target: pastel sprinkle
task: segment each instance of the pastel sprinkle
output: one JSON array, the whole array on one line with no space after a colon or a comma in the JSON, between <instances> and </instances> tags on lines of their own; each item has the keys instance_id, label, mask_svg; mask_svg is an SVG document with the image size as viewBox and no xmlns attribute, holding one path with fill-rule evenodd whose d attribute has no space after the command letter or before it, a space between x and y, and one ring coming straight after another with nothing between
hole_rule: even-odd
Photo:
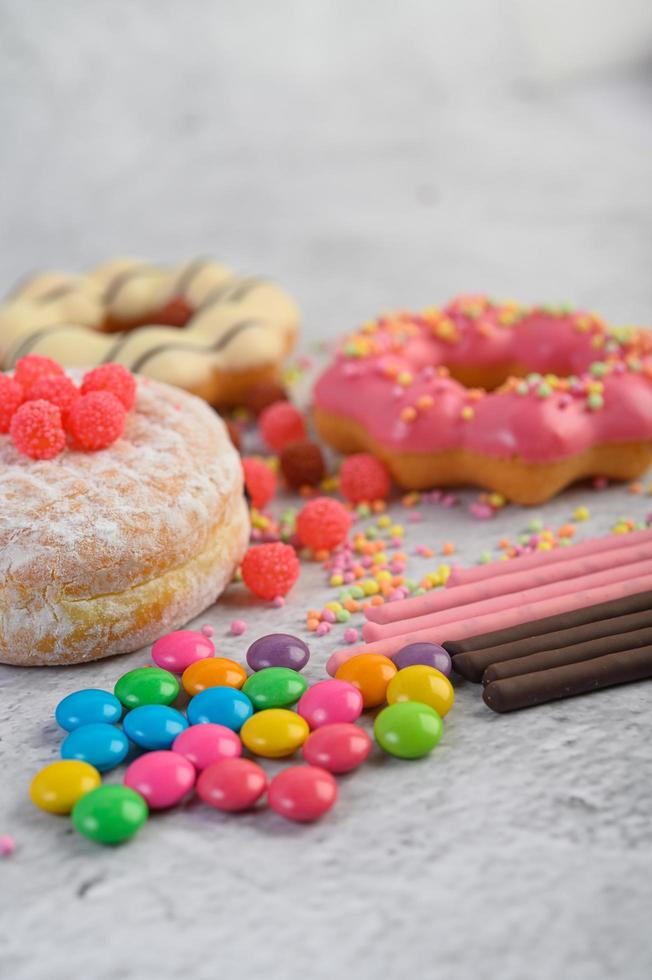
<instances>
[{"instance_id":1,"label":"pastel sprinkle","mask_svg":"<svg viewBox=\"0 0 652 980\"><path fill-rule=\"evenodd\" d=\"M15 852L16 845L15 839L9 835L2 835L0 838L0 856L9 856Z\"/></svg>"},{"instance_id":2,"label":"pastel sprinkle","mask_svg":"<svg viewBox=\"0 0 652 980\"><path fill-rule=\"evenodd\" d=\"M246 631L247 627L246 622L240 619L235 619L237 620L233 620L230 626L230 631L232 635L237 636L242 635Z\"/></svg>"}]
</instances>

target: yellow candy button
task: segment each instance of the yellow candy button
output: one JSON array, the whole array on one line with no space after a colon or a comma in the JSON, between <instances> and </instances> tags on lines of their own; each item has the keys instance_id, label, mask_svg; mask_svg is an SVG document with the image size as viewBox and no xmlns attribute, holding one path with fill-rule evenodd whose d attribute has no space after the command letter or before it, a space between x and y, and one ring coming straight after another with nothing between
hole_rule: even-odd
<instances>
[{"instance_id":1,"label":"yellow candy button","mask_svg":"<svg viewBox=\"0 0 652 980\"><path fill-rule=\"evenodd\" d=\"M287 709L268 709L256 713L247 720L240 731L241 740L247 749L257 755L269 758L279 758L291 755L302 745L309 733L309 726L301 716Z\"/></svg>"},{"instance_id":2,"label":"yellow candy button","mask_svg":"<svg viewBox=\"0 0 652 980\"><path fill-rule=\"evenodd\" d=\"M78 800L92 790L100 786L101 778L99 771L94 767L86 762L74 760L61 760L47 766L38 772L32 781L29 793L31 801L42 810L58 814L69 814Z\"/></svg>"},{"instance_id":3,"label":"yellow candy button","mask_svg":"<svg viewBox=\"0 0 652 980\"><path fill-rule=\"evenodd\" d=\"M405 701L414 701L424 703L435 709L440 716L444 717L453 706L454 698L454 689L446 676L434 668L426 665L412 665L397 672L388 685L386 697L389 704Z\"/></svg>"}]
</instances>

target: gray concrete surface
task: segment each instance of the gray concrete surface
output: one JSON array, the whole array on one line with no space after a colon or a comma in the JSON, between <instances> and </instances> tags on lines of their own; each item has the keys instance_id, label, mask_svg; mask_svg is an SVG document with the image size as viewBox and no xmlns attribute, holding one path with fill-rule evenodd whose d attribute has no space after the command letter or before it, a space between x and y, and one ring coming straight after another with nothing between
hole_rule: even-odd
<instances>
[{"instance_id":1,"label":"gray concrete surface","mask_svg":"<svg viewBox=\"0 0 652 980\"><path fill-rule=\"evenodd\" d=\"M119 251L167 260L207 252L244 270L269 272L297 293L305 313L304 349L385 308L429 305L463 289L589 305L617 322L650 322L652 221L650 80L644 71L553 79L538 76L511 2L389 3L58 3L5 1L0 6L0 208L2 285L33 267L83 267ZM98 849L75 835L67 823L32 809L25 794L33 771L57 756L59 739L51 713L60 696L82 685L112 685L119 674L146 659L144 653L83 668L24 671L0 668L0 833L14 834L18 850L0 863L0 967L8 980L199 978L445 977L455 980L645 979L652 973L649 921L652 873L650 717L652 686L642 684L507 717L492 716L471 686L462 684L441 745L430 759L409 765L378 756L341 786L341 803L322 824L301 829L267 813L227 819L195 805L155 818L131 845L115 851ZM248 640L271 628L301 632L303 610L330 597L319 568L308 568L285 610L270 612L242 606L235 591L199 621L214 623L220 650L242 658ZM410 541L455 539L464 562L528 524L530 513L509 507L492 522L478 523L465 510L474 493L464 493L459 509L424 508L425 523L410 526ZM620 513L644 517L652 503L616 487L599 494L580 487L535 513L556 527L582 502L592 509L581 536L606 531ZM310 676L316 680L339 635L314 642ZM238 641L224 634L236 614L248 619L248 633ZM414 557L413 571L430 566Z\"/></svg>"}]
</instances>

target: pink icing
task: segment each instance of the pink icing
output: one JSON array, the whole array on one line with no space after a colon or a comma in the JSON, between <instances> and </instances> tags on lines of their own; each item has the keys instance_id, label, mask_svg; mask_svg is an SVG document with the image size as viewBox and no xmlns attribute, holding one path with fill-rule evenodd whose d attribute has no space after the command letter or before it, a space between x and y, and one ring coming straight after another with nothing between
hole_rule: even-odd
<instances>
[{"instance_id":1,"label":"pink icing","mask_svg":"<svg viewBox=\"0 0 652 980\"><path fill-rule=\"evenodd\" d=\"M332 676L341 664L355 656L365 653L379 653L390 657L409 642L431 642L440 643L467 638L552 616L630 595L634 595L652 589L652 573L636 578L630 578L603 586L581 591L575 591L541 601L519 604L506 609L472 618L465 618L443 627L431 627L410 632L403 636L390 637L367 644L338 649L330 657L326 665L327 672Z\"/></svg>"},{"instance_id":2,"label":"pink icing","mask_svg":"<svg viewBox=\"0 0 652 980\"><path fill-rule=\"evenodd\" d=\"M604 324L592 314L520 309L514 304L496 305L481 297L455 299L446 309L383 318L348 338L315 385L314 400L316 407L360 423L378 443L394 451L427 453L462 447L496 457L517 456L530 463L559 460L597 444L652 439L652 345L644 332L608 332ZM511 378L496 391L470 390L447 374L472 367L494 368L508 375L516 368L530 372L526 381Z\"/></svg>"},{"instance_id":3,"label":"pink icing","mask_svg":"<svg viewBox=\"0 0 652 980\"><path fill-rule=\"evenodd\" d=\"M512 574L489 577L465 585L431 591L421 595L377 606L367 606L365 612L372 625L402 624L405 630L407 621L413 623L416 618L454 608L458 609L485 599L510 595L553 583L572 580L573 588L581 577L612 568L616 564L620 566L652 557L652 540L638 540L619 550L615 559L613 550L605 550L577 556L572 555L573 548L560 550L571 551L571 560L561 563L544 564L523 570L513 563ZM378 638L386 633L376 633L365 626L363 633L365 640ZM628 544L626 536L623 545Z\"/></svg>"},{"instance_id":4,"label":"pink icing","mask_svg":"<svg viewBox=\"0 0 652 980\"><path fill-rule=\"evenodd\" d=\"M556 575L551 581L531 587L525 579L520 590L476 600L457 607L426 613L408 620L382 624L368 622L363 629L363 636L366 642L404 635L408 632L434 627L443 628L448 624L457 622L461 619L476 617L511 608L523 602L532 603L557 597L567 592L570 588L580 591L606 586L616 582L652 573L652 555L649 548L642 547L643 555L635 561L634 552L615 567L607 563L599 570L575 578L570 582Z\"/></svg>"}]
</instances>

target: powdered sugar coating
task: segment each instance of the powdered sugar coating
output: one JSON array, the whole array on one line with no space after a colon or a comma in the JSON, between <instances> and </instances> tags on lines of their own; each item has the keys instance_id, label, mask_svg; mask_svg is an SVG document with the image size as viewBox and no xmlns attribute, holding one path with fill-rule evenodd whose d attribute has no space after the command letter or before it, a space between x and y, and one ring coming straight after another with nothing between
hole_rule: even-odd
<instances>
[{"instance_id":1,"label":"powdered sugar coating","mask_svg":"<svg viewBox=\"0 0 652 980\"><path fill-rule=\"evenodd\" d=\"M159 625L178 625L213 601L228 579L245 546L248 533L240 461L219 418L203 401L172 387L140 378L135 410L129 413L124 435L106 451L85 453L67 449L54 460L32 461L16 450L8 436L0 435L0 659L16 661L16 645L36 663L66 658L66 643L76 644L98 657L101 642L109 644L108 653L133 649L159 634ZM107 619L84 621L84 602L102 597ZM110 616L111 598L127 591L130 616L121 629L119 608ZM183 580L183 588L152 589L154 580L175 569ZM190 564L205 552L207 558L201 570ZM137 603L150 604L155 623Z\"/></svg>"}]
</instances>

